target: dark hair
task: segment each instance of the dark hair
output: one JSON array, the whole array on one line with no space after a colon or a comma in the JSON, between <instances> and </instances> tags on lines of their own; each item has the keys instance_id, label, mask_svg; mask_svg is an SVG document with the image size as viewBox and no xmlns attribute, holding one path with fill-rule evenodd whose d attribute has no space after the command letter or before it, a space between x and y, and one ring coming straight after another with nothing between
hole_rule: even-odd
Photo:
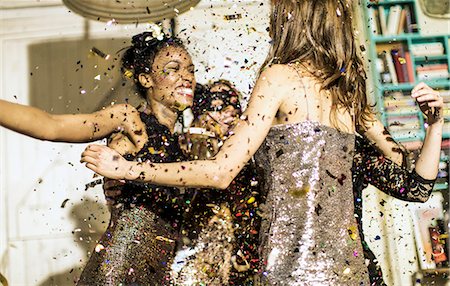
<instances>
[{"instance_id":1,"label":"dark hair","mask_svg":"<svg viewBox=\"0 0 450 286\"><path fill-rule=\"evenodd\" d=\"M354 108L356 125L363 125L370 120L371 109L366 96L366 76L363 64L357 53L357 46L354 41L352 21L352 6L350 0L304 0L300 1L290 0L272 0L269 34L273 42L270 53L262 68L272 64L282 64L297 63L304 64L311 63L310 70L317 70L312 75L322 86L322 90L329 90L332 96L333 109L330 115L331 122L336 122L336 107L344 107L352 114Z\"/></svg>"},{"instance_id":2,"label":"dark hair","mask_svg":"<svg viewBox=\"0 0 450 286\"><path fill-rule=\"evenodd\" d=\"M124 53L122 57L122 72L126 77L133 78L135 81L137 89L142 97L146 98L146 92L147 88L143 87L138 80L139 74L144 73L150 73L152 70L152 64L158 52L167 47L172 46L185 48L181 40L175 37L169 37L164 34L163 38L160 40L156 38L153 32L143 32L132 37L131 45Z\"/></svg>"},{"instance_id":3,"label":"dark hair","mask_svg":"<svg viewBox=\"0 0 450 286\"><path fill-rule=\"evenodd\" d=\"M213 111L220 110L227 106L232 106L240 113L242 112L241 107L239 100L239 94L230 82L223 80L219 80L210 85L202 85L197 83L194 95L194 100L193 105L191 108L195 118L197 118L207 111ZM210 88L215 85L215 84L222 84L226 84L230 89L229 91L225 91L211 92ZM223 104L218 108L212 105L214 100L222 100ZM236 101L232 101L232 97L236 97Z\"/></svg>"}]
</instances>

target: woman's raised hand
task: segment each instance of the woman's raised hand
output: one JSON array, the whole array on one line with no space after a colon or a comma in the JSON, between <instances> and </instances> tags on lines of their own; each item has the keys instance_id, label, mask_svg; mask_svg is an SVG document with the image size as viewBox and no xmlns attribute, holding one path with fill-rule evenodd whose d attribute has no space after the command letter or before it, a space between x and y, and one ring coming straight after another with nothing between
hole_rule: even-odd
<instances>
[{"instance_id":1,"label":"woman's raised hand","mask_svg":"<svg viewBox=\"0 0 450 286\"><path fill-rule=\"evenodd\" d=\"M82 163L86 163L86 167L90 169L98 174L111 179L125 179L127 174L131 169L131 163L123 158L119 153L112 149L106 146L101 145L91 144L85 150L82 154L80 162Z\"/></svg>"},{"instance_id":2,"label":"woman's raised hand","mask_svg":"<svg viewBox=\"0 0 450 286\"><path fill-rule=\"evenodd\" d=\"M440 95L439 92L433 89L426 84L421 82L412 89L411 95L418 103L421 110L427 118L427 122L429 125L433 124L443 118L443 105L444 107L443 99Z\"/></svg>"}]
</instances>

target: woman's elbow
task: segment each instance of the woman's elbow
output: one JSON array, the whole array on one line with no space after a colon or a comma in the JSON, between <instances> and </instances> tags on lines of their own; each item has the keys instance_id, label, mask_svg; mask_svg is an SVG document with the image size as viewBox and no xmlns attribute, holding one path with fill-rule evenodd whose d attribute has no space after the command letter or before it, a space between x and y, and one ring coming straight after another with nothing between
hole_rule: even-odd
<instances>
[{"instance_id":1,"label":"woman's elbow","mask_svg":"<svg viewBox=\"0 0 450 286\"><path fill-rule=\"evenodd\" d=\"M221 190L224 190L228 188L228 187L231 183L233 179L232 177L224 175L217 175L212 178L210 183L210 187Z\"/></svg>"}]
</instances>

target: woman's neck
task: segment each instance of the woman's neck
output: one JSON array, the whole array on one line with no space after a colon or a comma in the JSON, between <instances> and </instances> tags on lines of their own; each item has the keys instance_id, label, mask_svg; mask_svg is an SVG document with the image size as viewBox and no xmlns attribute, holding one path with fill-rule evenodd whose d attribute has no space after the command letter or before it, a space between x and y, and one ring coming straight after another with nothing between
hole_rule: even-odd
<instances>
[{"instance_id":1,"label":"woman's neck","mask_svg":"<svg viewBox=\"0 0 450 286\"><path fill-rule=\"evenodd\" d=\"M146 110L149 110L149 113L153 114L155 116L159 123L167 127L170 131L172 134L174 131L174 129L177 118L177 114L176 110L164 105L159 102L150 100L147 104Z\"/></svg>"}]
</instances>

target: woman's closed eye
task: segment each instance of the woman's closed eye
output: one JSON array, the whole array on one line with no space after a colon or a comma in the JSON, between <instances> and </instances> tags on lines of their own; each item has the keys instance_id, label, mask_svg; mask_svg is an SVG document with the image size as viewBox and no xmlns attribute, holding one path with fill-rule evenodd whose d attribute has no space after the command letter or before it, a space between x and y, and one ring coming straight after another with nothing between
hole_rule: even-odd
<instances>
[{"instance_id":1,"label":"woman's closed eye","mask_svg":"<svg viewBox=\"0 0 450 286\"><path fill-rule=\"evenodd\" d=\"M173 64L169 64L165 66L164 71L168 73L173 72L175 72L179 70L179 65L175 63Z\"/></svg>"}]
</instances>

